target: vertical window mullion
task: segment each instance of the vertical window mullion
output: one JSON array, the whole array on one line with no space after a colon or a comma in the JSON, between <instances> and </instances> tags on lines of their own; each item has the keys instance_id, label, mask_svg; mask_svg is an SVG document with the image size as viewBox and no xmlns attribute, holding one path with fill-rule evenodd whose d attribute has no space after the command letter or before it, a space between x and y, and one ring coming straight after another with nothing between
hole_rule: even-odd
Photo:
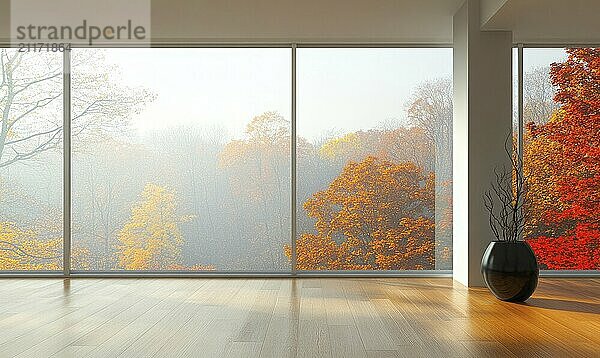
<instances>
[{"instance_id":1,"label":"vertical window mullion","mask_svg":"<svg viewBox=\"0 0 600 358\"><path fill-rule=\"evenodd\" d=\"M70 50L66 49L63 53L63 275L69 278L71 269L71 54Z\"/></svg>"},{"instance_id":2,"label":"vertical window mullion","mask_svg":"<svg viewBox=\"0 0 600 358\"><path fill-rule=\"evenodd\" d=\"M293 43L291 48L292 54L292 67L291 96L292 94L291 123L291 247L292 251L291 260L291 272L294 277L297 273L297 247L296 243L297 237L297 167L297 134L296 101L296 55L297 45Z\"/></svg>"},{"instance_id":3,"label":"vertical window mullion","mask_svg":"<svg viewBox=\"0 0 600 358\"><path fill-rule=\"evenodd\" d=\"M523 67L523 44L518 44L518 59L517 57L518 65L518 138L517 147L519 159L520 169L523 170L522 166L524 165L523 159L524 157L524 138L523 107L524 87L523 78L524 80ZM523 240L523 234L521 231L520 235L520 239Z\"/></svg>"}]
</instances>

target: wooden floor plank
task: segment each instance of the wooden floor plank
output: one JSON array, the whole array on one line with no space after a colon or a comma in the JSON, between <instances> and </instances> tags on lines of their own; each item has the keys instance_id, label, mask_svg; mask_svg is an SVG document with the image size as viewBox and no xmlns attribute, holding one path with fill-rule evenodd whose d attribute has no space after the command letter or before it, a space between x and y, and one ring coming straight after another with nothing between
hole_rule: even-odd
<instances>
[{"instance_id":1,"label":"wooden floor plank","mask_svg":"<svg viewBox=\"0 0 600 358\"><path fill-rule=\"evenodd\" d=\"M600 357L600 279L543 278L534 296L524 304L500 302L485 289L466 289L445 278L396 278L216 279L0 279L0 357L186 357L195 356L228 357L522 357Z\"/></svg>"}]
</instances>

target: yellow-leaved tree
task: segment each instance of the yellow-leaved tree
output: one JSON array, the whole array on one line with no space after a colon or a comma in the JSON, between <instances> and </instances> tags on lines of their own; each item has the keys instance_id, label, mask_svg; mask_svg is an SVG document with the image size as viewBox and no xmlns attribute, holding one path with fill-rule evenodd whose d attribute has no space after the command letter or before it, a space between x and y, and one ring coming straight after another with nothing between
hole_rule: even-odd
<instances>
[{"instance_id":1,"label":"yellow-leaved tree","mask_svg":"<svg viewBox=\"0 0 600 358\"><path fill-rule=\"evenodd\" d=\"M141 195L141 200L132 208L130 218L120 231L118 237L119 244L117 251L119 268L127 270L164 270L181 265L181 247L183 243L182 235L179 225L184 219L176 215L176 204L174 192L164 187L149 183L145 187Z\"/></svg>"},{"instance_id":2,"label":"yellow-leaved tree","mask_svg":"<svg viewBox=\"0 0 600 358\"><path fill-rule=\"evenodd\" d=\"M52 238L45 240L39 240L37 233L32 230L24 230L18 227L15 223L9 222L0 222L0 253L0 270L58 270L62 269L62 238Z\"/></svg>"}]
</instances>

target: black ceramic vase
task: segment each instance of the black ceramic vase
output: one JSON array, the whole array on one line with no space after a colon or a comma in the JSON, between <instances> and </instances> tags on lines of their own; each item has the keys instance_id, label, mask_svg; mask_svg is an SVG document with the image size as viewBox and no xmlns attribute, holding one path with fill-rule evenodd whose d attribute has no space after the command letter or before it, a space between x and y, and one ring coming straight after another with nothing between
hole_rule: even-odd
<instances>
[{"instance_id":1,"label":"black ceramic vase","mask_svg":"<svg viewBox=\"0 0 600 358\"><path fill-rule=\"evenodd\" d=\"M529 245L524 241L511 242L493 241L488 246L482 259L481 269L486 285L497 298L504 301L515 302L522 302L528 299L536 289L539 273L537 262L533 251Z\"/></svg>"}]
</instances>

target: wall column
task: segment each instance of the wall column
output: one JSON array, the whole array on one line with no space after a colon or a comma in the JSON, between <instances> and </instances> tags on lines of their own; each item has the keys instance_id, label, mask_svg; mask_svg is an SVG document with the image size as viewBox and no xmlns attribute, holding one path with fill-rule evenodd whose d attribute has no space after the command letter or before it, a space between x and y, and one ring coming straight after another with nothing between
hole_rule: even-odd
<instances>
[{"instance_id":1,"label":"wall column","mask_svg":"<svg viewBox=\"0 0 600 358\"><path fill-rule=\"evenodd\" d=\"M479 0L467 0L453 17L454 69L453 161L453 280L469 287L476 287L484 285L480 269L480 264L483 253L493 236L488 224L488 216L483 203L483 194L488 188L493 176L494 166L511 165L503 149L506 137L511 131L512 113L512 31L498 31L484 32L480 31L480 13Z\"/></svg>"}]
</instances>

